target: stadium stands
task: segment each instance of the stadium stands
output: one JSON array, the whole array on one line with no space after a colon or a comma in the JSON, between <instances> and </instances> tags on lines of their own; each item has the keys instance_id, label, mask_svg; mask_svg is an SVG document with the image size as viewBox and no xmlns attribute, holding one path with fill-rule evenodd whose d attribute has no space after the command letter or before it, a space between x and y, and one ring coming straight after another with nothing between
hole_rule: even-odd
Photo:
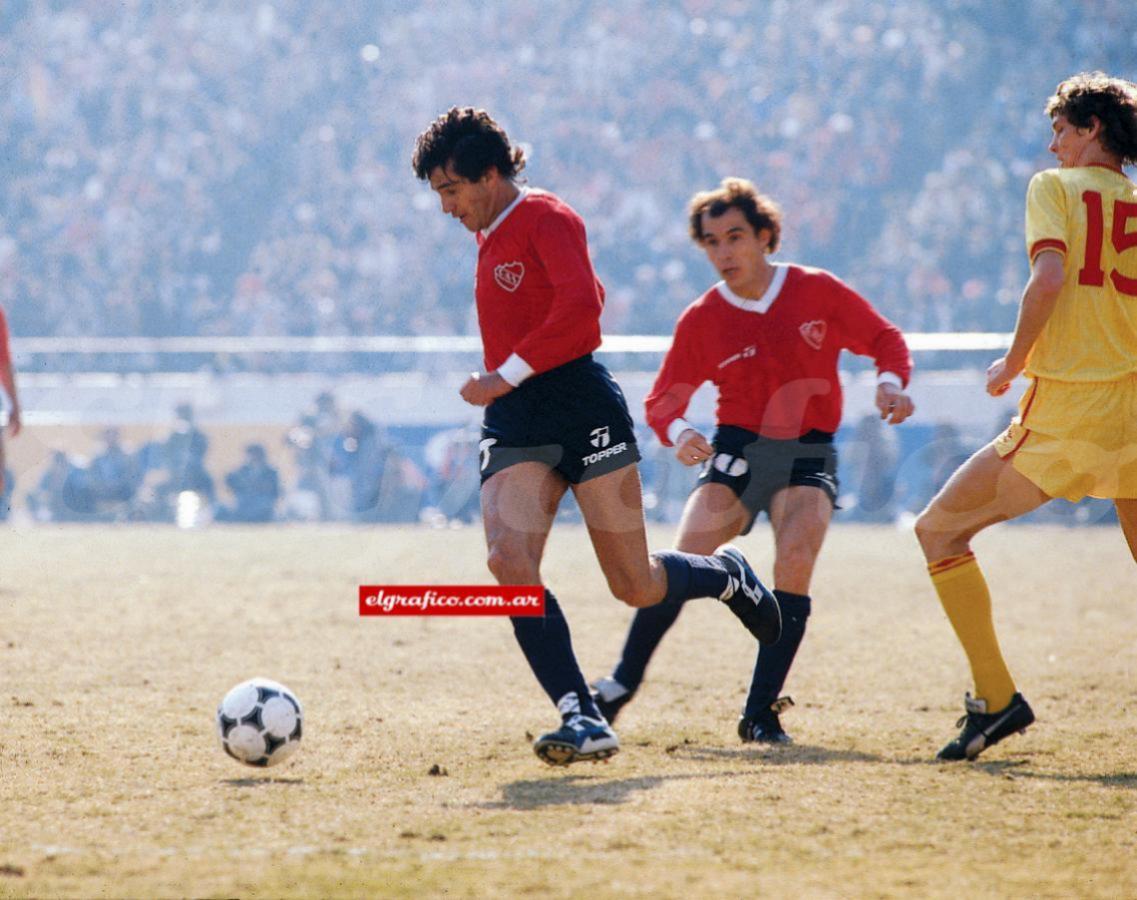
<instances>
[{"instance_id":1,"label":"stadium stands","mask_svg":"<svg viewBox=\"0 0 1137 900\"><path fill-rule=\"evenodd\" d=\"M0 10L0 71L10 88L0 99L0 155L6 188L0 201L0 293L16 336L450 334L471 332L469 243L426 209L435 201L410 173L409 147L424 122L454 102L489 106L529 148L531 180L569 198L588 222L597 267L609 290L606 326L611 333L666 333L681 307L706 286L711 274L685 236L683 208L688 195L730 173L747 174L786 206L785 256L834 268L906 329L1009 331L1026 267L1021 240L1022 197L1028 176L1048 163L1046 122L1035 105L1090 47L1104 67L1125 72L1134 50L1127 2L1111 0L1088 4L1044 0L988 4L976 0L794 4L703 0L662 8L648 2L543 4L526 12L431 2L382 4L287 1L257 4L43 3L21 0Z\"/></svg>"}]
</instances>

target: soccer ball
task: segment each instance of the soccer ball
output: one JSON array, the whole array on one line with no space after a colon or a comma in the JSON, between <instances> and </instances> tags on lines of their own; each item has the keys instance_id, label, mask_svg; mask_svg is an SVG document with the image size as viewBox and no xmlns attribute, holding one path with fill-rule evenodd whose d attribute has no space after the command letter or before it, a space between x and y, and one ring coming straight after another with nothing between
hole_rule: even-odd
<instances>
[{"instance_id":1,"label":"soccer ball","mask_svg":"<svg viewBox=\"0 0 1137 900\"><path fill-rule=\"evenodd\" d=\"M218 734L222 747L228 755L241 762L258 767L275 766L289 757L298 749L302 733L302 711L300 703L293 693L283 685L270 679L258 677L237 685L226 694L218 707L216 719Z\"/></svg>"}]
</instances>

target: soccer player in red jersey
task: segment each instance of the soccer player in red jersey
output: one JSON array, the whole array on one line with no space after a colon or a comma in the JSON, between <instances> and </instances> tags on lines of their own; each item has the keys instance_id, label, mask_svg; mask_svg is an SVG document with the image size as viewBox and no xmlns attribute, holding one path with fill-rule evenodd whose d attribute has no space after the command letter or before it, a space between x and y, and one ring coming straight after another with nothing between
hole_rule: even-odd
<instances>
[{"instance_id":1,"label":"soccer player in red jersey","mask_svg":"<svg viewBox=\"0 0 1137 900\"><path fill-rule=\"evenodd\" d=\"M4 309L0 307L0 497L4 496L6 463L4 440L5 429L13 437L19 434L21 427L21 415L9 343L9 333Z\"/></svg>"},{"instance_id":2,"label":"soccer player in red jersey","mask_svg":"<svg viewBox=\"0 0 1137 900\"><path fill-rule=\"evenodd\" d=\"M567 204L552 194L518 185L525 155L483 109L452 108L418 137L413 158L414 172L439 195L442 210L477 235L476 305L484 349L485 372L472 373L459 392L468 403L485 408L480 449L482 511L490 570L501 585L540 585L540 563L559 502L571 487L585 521L600 565L615 596L634 607L676 606L693 597L716 597L726 603L760 642L776 642L781 629L777 603L735 548L725 547L713 555L669 551L648 555L633 425L622 393L607 369L591 358L600 341L599 320L605 293L591 265L583 221ZM617 737L597 710L573 652L568 626L553 593L545 588L545 617L513 617L514 633L538 681L562 714L562 726L535 741L535 753L552 765L607 758L619 750Z\"/></svg>"},{"instance_id":3,"label":"soccer player in red jersey","mask_svg":"<svg viewBox=\"0 0 1137 900\"><path fill-rule=\"evenodd\" d=\"M647 422L685 466L704 466L680 523L676 548L702 554L749 531L759 513L767 512L775 539L774 583L784 623L780 642L760 648L739 730L742 741L789 742L778 715L792 700L778 697L801 641L811 609L810 581L837 497L835 434L842 416L842 396L837 363L843 349L874 358L878 374L875 402L882 418L893 426L906 420L915 408L905 390L911 370L910 355L901 333L856 292L825 270L769 261L779 244L782 214L776 204L744 179L726 178L718 189L694 195L689 207L690 232L722 279L680 315L673 342L646 402ZM678 605L637 611L618 666L594 685L598 706L610 721L639 688L651 655L680 612ZM711 440L683 418L693 393L708 380L718 388L717 428Z\"/></svg>"}]
</instances>

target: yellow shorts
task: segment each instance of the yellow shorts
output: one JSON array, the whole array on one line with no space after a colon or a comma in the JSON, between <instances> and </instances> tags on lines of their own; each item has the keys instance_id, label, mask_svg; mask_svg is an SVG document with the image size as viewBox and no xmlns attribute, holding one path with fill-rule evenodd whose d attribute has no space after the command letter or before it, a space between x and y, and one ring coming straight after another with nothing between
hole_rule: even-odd
<instances>
[{"instance_id":1,"label":"yellow shorts","mask_svg":"<svg viewBox=\"0 0 1137 900\"><path fill-rule=\"evenodd\" d=\"M1116 381L1075 383L1036 378L1020 400L1019 414L995 442L995 449L1002 458L1010 457L1014 467L1048 495L1076 502L1086 496L1110 499L1137 499L1137 374Z\"/></svg>"}]
</instances>

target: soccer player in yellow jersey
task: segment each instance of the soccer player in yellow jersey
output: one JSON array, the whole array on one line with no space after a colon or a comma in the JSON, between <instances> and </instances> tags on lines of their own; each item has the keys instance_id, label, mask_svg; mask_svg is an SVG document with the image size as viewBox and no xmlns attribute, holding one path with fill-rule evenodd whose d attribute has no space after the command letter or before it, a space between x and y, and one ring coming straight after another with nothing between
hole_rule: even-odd
<instances>
[{"instance_id":1,"label":"soccer player in yellow jersey","mask_svg":"<svg viewBox=\"0 0 1137 900\"><path fill-rule=\"evenodd\" d=\"M1123 174L1122 166L1137 163L1137 84L1097 72L1079 74L1062 82L1045 107L1054 131L1049 147L1060 166L1034 175L1027 192L1026 240L1031 266L1010 350L987 369L987 393L1001 397L1021 372L1032 380L1008 429L960 467L917 520L916 529L936 591L970 662L976 696L967 695L960 734L938 752L941 760L974 759L986 748L1033 723L1034 715L1006 668L993 626L989 591L969 544L973 536L990 525L1024 515L1057 496L1076 501L1087 495L1114 500L1128 546L1137 561L1137 186Z\"/></svg>"}]
</instances>

